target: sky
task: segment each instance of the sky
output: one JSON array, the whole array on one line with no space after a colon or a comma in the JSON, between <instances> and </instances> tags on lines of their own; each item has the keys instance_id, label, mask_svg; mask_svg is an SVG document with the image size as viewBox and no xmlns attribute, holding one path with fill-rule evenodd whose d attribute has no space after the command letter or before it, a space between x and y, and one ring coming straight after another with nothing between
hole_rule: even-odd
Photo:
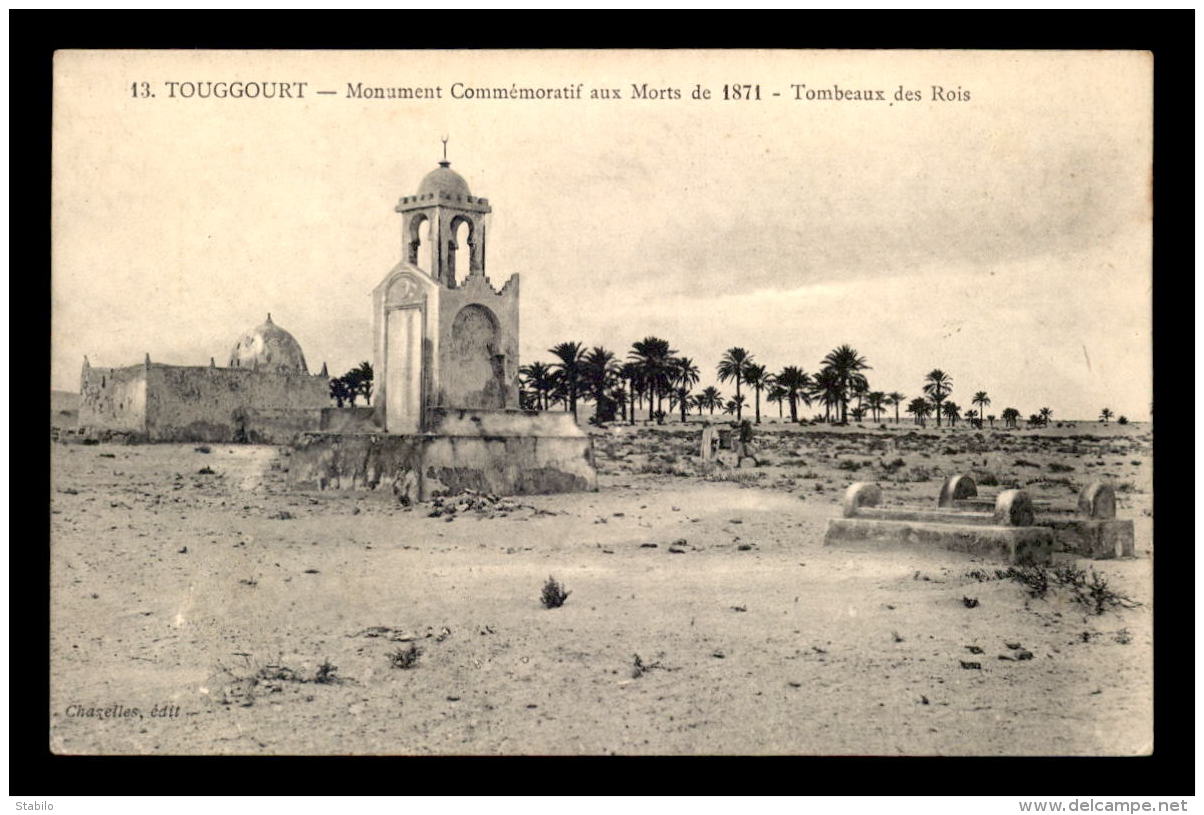
<instances>
[{"instance_id":1,"label":"sky","mask_svg":"<svg viewBox=\"0 0 1204 815\"><path fill-rule=\"evenodd\" d=\"M1152 400L1150 230L1151 68L1142 53L915 52L517 52L60 53L56 66L52 275L52 388L77 391L84 354L96 365L134 365L148 352L156 362L222 365L240 334L271 316L299 340L313 372L325 361L336 374L372 356L370 291L401 258L400 216L392 209L440 159L444 134L452 167L492 204L485 271L497 288L514 272L522 275L520 361L548 360L551 345L571 339L625 354L634 340L656 334L697 363L708 385L724 348L743 346L771 370L795 364L814 374L827 351L847 342L867 358L872 389L918 396L926 372L939 367L954 379L952 399L967 408L975 391L988 391L992 411L1053 409L1055 419L1094 419L1104 406L1135 420L1147 420ZM167 80L308 81L305 100L167 99ZM454 82L471 87L615 87L622 100L457 100L449 97ZM796 100L793 86L921 90L922 102ZM441 87L443 99L402 101L345 98L346 84ZM725 81L761 84L762 101L716 100ZM680 88L683 99L631 100L631 85ZM970 101L932 101L932 85L970 91ZM134 80L151 81L156 98L132 97ZM690 99L695 84L713 90L711 100Z\"/></svg>"}]
</instances>

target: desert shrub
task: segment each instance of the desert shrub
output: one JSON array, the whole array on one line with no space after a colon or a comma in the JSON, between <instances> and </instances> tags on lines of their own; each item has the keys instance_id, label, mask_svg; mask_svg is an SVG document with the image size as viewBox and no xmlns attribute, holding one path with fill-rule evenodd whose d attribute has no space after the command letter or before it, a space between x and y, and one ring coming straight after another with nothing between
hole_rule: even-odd
<instances>
[{"instance_id":1,"label":"desert shrub","mask_svg":"<svg viewBox=\"0 0 1204 815\"><path fill-rule=\"evenodd\" d=\"M200 445L202 446L195 447L193 451L204 454L208 454L211 452L211 448L206 445Z\"/></svg>"},{"instance_id":2,"label":"desert shrub","mask_svg":"<svg viewBox=\"0 0 1204 815\"><path fill-rule=\"evenodd\" d=\"M1108 610L1116 608L1132 608L1142 604L1129 597L1112 589L1105 578L1093 569L1089 573L1070 565L1064 565L1052 569L1040 566L1022 566L995 570L995 578L1000 579L1010 579L1023 585L1031 597L1044 598L1052 588L1071 593L1072 600L1084 606L1094 614L1101 615ZM980 581L991 579L984 570L974 570L965 575Z\"/></svg>"},{"instance_id":3,"label":"desert shrub","mask_svg":"<svg viewBox=\"0 0 1204 815\"><path fill-rule=\"evenodd\" d=\"M986 582L1001 579L998 575L998 571L994 573L981 569L975 569L966 573L965 576L973 579L979 582Z\"/></svg>"},{"instance_id":4,"label":"desert shrub","mask_svg":"<svg viewBox=\"0 0 1204 815\"><path fill-rule=\"evenodd\" d=\"M837 466L837 469L850 472L859 470L864 464L864 462L858 461L851 459L842 459Z\"/></svg>"},{"instance_id":5,"label":"desert shrub","mask_svg":"<svg viewBox=\"0 0 1204 815\"><path fill-rule=\"evenodd\" d=\"M335 684L341 681L337 674L338 668L327 658L317 668L313 682L320 684Z\"/></svg>"},{"instance_id":6,"label":"desert shrub","mask_svg":"<svg viewBox=\"0 0 1204 815\"><path fill-rule=\"evenodd\" d=\"M1034 462L1029 461L1022 459L1018 459L1014 461L1013 466L1020 467L1026 467L1039 468L1040 465Z\"/></svg>"},{"instance_id":7,"label":"desert shrub","mask_svg":"<svg viewBox=\"0 0 1204 815\"><path fill-rule=\"evenodd\" d=\"M1001 483L998 478L993 472L985 471L973 471L972 476L976 484L980 486L997 486Z\"/></svg>"},{"instance_id":8,"label":"desert shrub","mask_svg":"<svg viewBox=\"0 0 1204 815\"><path fill-rule=\"evenodd\" d=\"M563 585L550 576L543 586L541 593L541 602L545 608L557 608L562 606L571 592L566 590Z\"/></svg>"},{"instance_id":9,"label":"desert shrub","mask_svg":"<svg viewBox=\"0 0 1204 815\"><path fill-rule=\"evenodd\" d=\"M1117 423L1121 425L1128 425L1129 421L1126 416L1122 415L1117 419Z\"/></svg>"},{"instance_id":10,"label":"desert shrub","mask_svg":"<svg viewBox=\"0 0 1204 815\"><path fill-rule=\"evenodd\" d=\"M912 465L900 471L893 476L892 480L897 483L922 483L932 480L935 476L936 470L918 465Z\"/></svg>"},{"instance_id":11,"label":"desert shrub","mask_svg":"<svg viewBox=\"0 0 1204 815\"><path fill-rule=\"evenodd\" d=\"M1003 571L1003 576L1022 584L1033 598L1042 598L1047 594L1050 587L1050 573L1042 566L1021 566L1019 567L1010 567Z\"/></svg>"},{"instance_id":12,"label":"desert shrub","mask_svg":"<svg viewBox=\"0 0 1204 815\"><path fill-rule=\"evenodd\" d=\"M1075 600L1086 606L1097 615L1101 615L1107 610L1118 607L1131 608L1141 604L1110 588L1107 579L1092 569L1090 581L1085 581L1075 586Z\"/></svg>"},{"instance_id":13,"label":"desert shrub","mask_svg":"<svg viewBox=\"0 0 1204 815\"><path fill-rule=\"evenodd\" d=\"M1052 462L1048 465L1051 472L1069 472L1074 471L1075 467L1057 462Z\"/></svg>"},{"instance_id":14,"label":"desert shrub","mask_svg":"<svg viewBox=\"0 0 1204 815\"><path fill-rule=\"evenodd\" d=\"M1074 483L1068 478L1058 478L1040 477L1035 479L1031 479L1026 483L1031 484L1039 484L1051 486L1064 486L1073 490L1075 487Z\"/></svg>"},{"instance_id":15,"label":"desert shrub","mask_svg":"<svg viewBox=\"0 0 1204 815\"><path fill-rule=\"evenodd\" d=\"M897 458L890 462L885 462L881 463L882 469L888 473L893 473L907 465L903 458Z\"/></svg>"},{"instance_id":16,"label":"desert shrub","mask_svg":"<svg viewBox=\"0 0 1204 815\"><path fill-rule=\"evenodd\" d=\"M98 445L100 443L99 440L92 438L85 438L82 440L82 444L88 446Z\"/></svg>"},{"instance_id":17,"label":"desert shrub","mask_svg":"<svg viewBox=\"0 0 1204 815\"><path fill-rule=\"evenodd\" d=\"M760 481L765 477L765 473L752 469L738 469L734 470L716 470L704 480L711 482L730 482L740 484L748 484ZM809 477L804 475L803 478Z\"/></svg>"},{"instance_id":18,"label":"desert shrub","mask_svg":"<svg viewBox=\"0 0 1204 815\"><path fill-rule=\"evenodd\" d=\"M667 667L658 660L649 662L645 662L638 653L633 655L633 661L632 678L639 678L643 675L655 669L670 671L676 669ZM658 654L658 656L663 656L663 654Z\"/></svg>"},{"instance_id":19,"label":"desert shrub","mask_svg":"<svg viewBox=\"0 0 1204 815\"><path fill-rule=\"evenodd\" d=\"M1133 482L1128 480L1117 483L1114 490L1118 493L1132 493L1138 491Z\"/></svg>"},{"instance_id":20,"label":"desert shrub","mask_svg":"<svg viewBox=\"0 0 1204 815\"><path fill-rule=\"evenodd\" d=\"M399 649L390 654L389 657L391 667L406 670L410 669L416 666L423 652L421 648L414 643L410 643L408 647L403 649Z\"/></svg>"}]
</instances>

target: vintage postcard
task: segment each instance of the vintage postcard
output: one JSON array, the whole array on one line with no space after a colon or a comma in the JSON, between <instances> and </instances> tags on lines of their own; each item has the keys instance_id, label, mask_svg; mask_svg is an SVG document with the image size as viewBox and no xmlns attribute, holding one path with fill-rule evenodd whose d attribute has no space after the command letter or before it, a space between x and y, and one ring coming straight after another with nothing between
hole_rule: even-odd
<instances>
[{"instance_id":1,"label":"vintage postcard","mask_svg":"<svg viewBox=\"0 0 1204 815\"><path fill-rule=\"evenodd\" d=\"M60 755L632 755L1135 756L1153 751L1153 556L1151 287L1153 56L1137 51L63 51L55 54L53 96L50 749Z\"/></svg>"}]
</instances>

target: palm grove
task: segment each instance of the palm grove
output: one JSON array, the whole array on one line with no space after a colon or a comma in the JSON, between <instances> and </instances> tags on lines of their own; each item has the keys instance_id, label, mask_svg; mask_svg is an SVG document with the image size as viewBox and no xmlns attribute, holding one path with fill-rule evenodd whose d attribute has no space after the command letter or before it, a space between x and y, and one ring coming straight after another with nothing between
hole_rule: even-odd
<instances>
[{"instance_id":1,"label":"palm grove","mask_svg":"<svg viewBox=\"0 0 1204 815\"><path fill-rule=\"evenodd\" d=\"M537 410L563 409L577 417L582 403L592 403L591 424L619 421L634 423L639 415L661 424L674 413L685 423L688 413L730 415L740 422L748 411L756 423L761 423L763 404L776 403L779 416L799 423L801 406L823 408L810 421L842 424L893 417L898 424L904 411L918 424L925 426L929 418L955 426L961 421L994 427L998 417L1006 427L1017 427L1022 414L1013 407L1004 408L998 416L984 412L992 403L986 391L975 392L965 410L951 399L954 384L949 374L936 368L924 377L920 395L910 399L899 391L872 390L866 372L872 370L865 357L848 345L840 345L825 356L814 374L792 364L774 372L758 362L751 351L735 346L724 352L715 369L718 383L732 385L730 397L713 385L698 389L700 366L691 358L679 355L664 338L650 336L633 343L624 358L601 346L587 347L579 342L561 342L549 350L553 360L534 362L520 368L522 407ZM1045 406L1027 420L1030 426L1047 425L1053 412Z\"/></svg>"},{"instance_id":2,"label":"palm grove","mask_svg":"<svg viewBox=\"0 0 1204 815\"><path fill-rule=\"evenodd\" d=\"M533 363L520 367L521 403L525 409L547 410L561 408L578 416L578 403L593 403L592 424L621 420L633 424L640 409L648 419L661 423L673 412L685 423L688 412L731 415L739 422L750 407L756 423L761 423L763 402L776 403L780 419L788 408L791 423L800 422L800 405L823 407L823 416L811 420L847 425L849 419L881 421L884 416L899 424L901 410L924 426L930 417L955 427L960 419L980 428L986 422L993 428L998 418L1005 427L1017 427L1023 415L1013 407L1004 408L998 416L984 412L992 403L987 391L976 391L965 410L950 398L954 384L949 374L937 368L925 375L920 396L910 399L900 392L872 390L865 372L872 369L865 358L847 344L835 348L822 359L815 375L794 364L772 373L744 347L728 348L715 368L719 383L731 383L735 393L727 398L713 385L694 392L700 380L700 368L690 357L679 356L667 340L650 336L633 343L624 360L599 345L588 349L580 342L563 342L548 350L555 361ZM357 396L370 403L374 377L371 363L364 362L330 382L331 397L341 408L345 403L354 406ZM1048 425L1053 411L1044 406L1026 420L1030 427ZM1107 424L1115 414L1104 407L1098 420ZM1117 423L1127 424L1127 417L1120 416Z\"/></svg>"}]
</instances>

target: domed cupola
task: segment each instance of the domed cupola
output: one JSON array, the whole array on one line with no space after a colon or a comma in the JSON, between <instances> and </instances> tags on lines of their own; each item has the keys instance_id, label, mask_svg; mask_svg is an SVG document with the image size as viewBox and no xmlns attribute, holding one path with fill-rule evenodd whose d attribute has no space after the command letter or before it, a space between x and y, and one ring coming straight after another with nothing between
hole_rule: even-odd
<instances>
[{"instance_id":1,"label":"domed cupola","mask_svg":"<svg viewBox=\"0 0 1204 815\"><path fill-rule=\"evenodd\" d=\"M433 195L435 199L445 199L455 201L468 201L471 195L467 182L460 174L450 168L450 161L444 160L439 162L439 167L428 173L421 182L418 192L419 197Z\"/></svg>"},{"instance_id":2,"label":"domed cupola","mask_svg":"<svg viewBox=\"0 0 1204 815\"><path fill-rule=\"evenodd\" d=\"M309 374L301 346L290 333L276 325L268 314L266 321L242 336L230 353L229 367L257 370L261 372Z\"/></svg>"}]
</instances>

